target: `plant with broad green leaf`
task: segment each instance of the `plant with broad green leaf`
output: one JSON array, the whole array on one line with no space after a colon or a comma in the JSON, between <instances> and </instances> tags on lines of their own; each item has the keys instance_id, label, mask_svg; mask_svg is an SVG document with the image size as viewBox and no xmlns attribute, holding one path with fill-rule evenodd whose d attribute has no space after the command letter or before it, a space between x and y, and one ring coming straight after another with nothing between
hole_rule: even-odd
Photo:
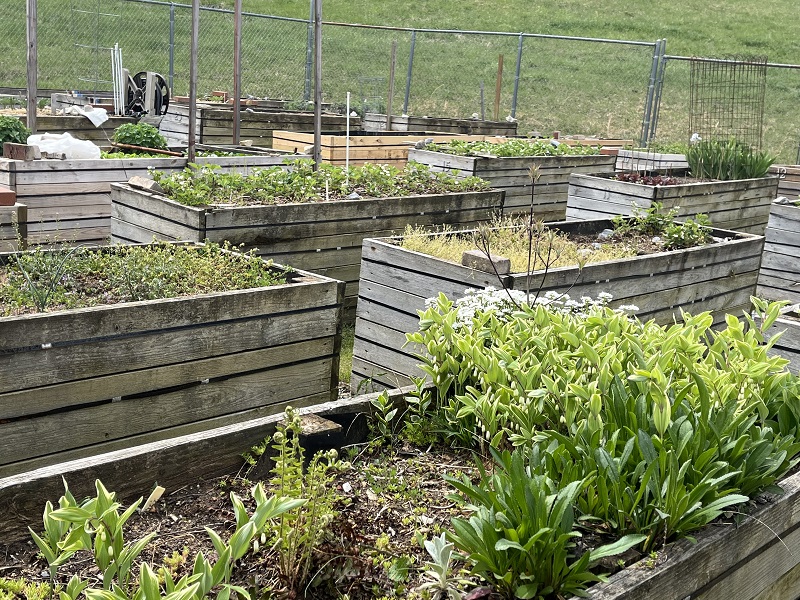
<instances>
[{"instance_id":1,"label":"plant with broad green leaf","mask_svg":"<svg viewBox=\"0 0 800 600\"><path fill-rule=\"evenodd\" d=\"M201 552L196 555L192 572L176 581L168 569L161 569L164 596L158 576L147 562L140 562L138 581L131 577L134 563L156 533L149 533L131 545L124 544L123 527L141 502L142 497L121 513L115 493L108 491L98 479L95 483L97 495L80 503L70 493L65 481L65 491L56 510L48 501L44 514L45 533L42 537L31 531L33 539L50 566L51 581L55 578L58 569L80 550L92 551L95 563L102 574L102 589L89 588L89 582L74 576L59 594L59 600L77 600L82 592L89 600L203 600L212 596L217 600L229 600L233 593L245 600L250 600L249 591L230 583L233 566L251 549L258 550L258 535L270 521L305 504L305 499L267 496L261 483L251 490L256 507L252 515L247 512L241 499L231 492L231 499L236 517L236 529L226 543L213 529L205 528L218 555L213 565Z\"/></svg>"},{"instance_id":2,"label":"plant with broad green leaf","mask_svg":"<svg viewBox=\"0 0 800 600\"><path fill-rule=\"evenodd\" d=\"M581 595L589 583L604 580L590 570L591 563L604 557L619 554L645 540L645 535L630 535L590 551L578 552L574 539L582 535L576 527L573 505L587 484L585 480L573 481L562 487L546 476L535 472L522 449L500 453L492 449L496 469L490 475L479 461L481 480L475 485L466 475L459 479L448 477L444 478L465 497L469 518L452 519L453 532L449 537L466 561L472 565L472 572L490 581L505 598L536 598Z\"/></svg>"},{"instance_id":3,"label":"plant with broad green leaf","mask_svg":"<svg viewBox=\"0 0 800 600\"><path fill-rule=\"evenodd\" d=\"M0 115L0 148L2 148L2 144L7 142L21 144L25 144L28 138L31 134L31 130L27 128L20 118L14 116Z\"/></svg>"},{"instance_id":4,"label":"plant with broad green leaf","mask_svg":"<svg viewBox=\"0 0 800 600\"><path fill-rule=\"evenodd\" d=\"M421 315L420 330L407 338L426 350L421 367L434 385L420 394L429 396L430 417L453 443L500 449L517 445L537 454L537 474L559 482L561 488L578 481L588 482L574 500L583 519L615 534L645 534L643 547L649 549L674 538L689 535L724 512L773 486L799 459L800 383L786 368L787 360L768 354L775 337L766 342L764 333L779 315L781 304L752 299L761 315L758 322L746 314L743 321L728 315L725 329L713 330L711 314L683 315L683 322L666 327L639 321L601 306L581 313L562 312L545 305L527 306L511 311L490 304L484 309L472 307L466 316L458 314L458 306L443 297Z\"/></svg>"},{"instance_id":5,"label":"plant with broad green leaf","mask_svg":"<svg viewBox=\"0 0 800 600\"><path fill-rule=\"evenodd\" d=\"M165 137L161 134L157 128L152 125L145 123L126 123L118 127L114 130L113 139L115 143L131 145L148 148L159 149L167 149L167 142Z\"/></svg>"},{"instance_id":6,"label":"plant with broad green leaf","mask_svg":"<svg viewBox=\"0 0 800 600\"><path fill-rule=\"evenodd\" d=\"M461 578L452 576L452 567L454 544L446 540L446 534L442 533L437 537L424 541L424 547L431 557L431 561L426 563L428 568L423 574L424 581L417 589L421 591L426 590L432 594L432 600L462 600L463 596L458 586L469 582Z\"/></svg>"}]
</instances>

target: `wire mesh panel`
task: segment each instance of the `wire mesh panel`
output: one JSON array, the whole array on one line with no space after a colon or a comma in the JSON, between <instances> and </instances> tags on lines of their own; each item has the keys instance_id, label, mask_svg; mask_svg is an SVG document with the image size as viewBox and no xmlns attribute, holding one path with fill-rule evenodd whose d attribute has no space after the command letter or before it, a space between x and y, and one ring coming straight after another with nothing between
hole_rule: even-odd
<instances>
[{"instance_id":1,"label":"wire mesh panel","mask_svg":"<svg viewBox=\"0 0 800 600\"><path fill-rule=\"evenodd\" d=\"M760 149L762 142L767 69L767 57L737 58L731 59L692 58L691 63L689 123L691 134L697 133L704 139L727 139L732 137L740 142Z\"/></svg>"}]
</instances>

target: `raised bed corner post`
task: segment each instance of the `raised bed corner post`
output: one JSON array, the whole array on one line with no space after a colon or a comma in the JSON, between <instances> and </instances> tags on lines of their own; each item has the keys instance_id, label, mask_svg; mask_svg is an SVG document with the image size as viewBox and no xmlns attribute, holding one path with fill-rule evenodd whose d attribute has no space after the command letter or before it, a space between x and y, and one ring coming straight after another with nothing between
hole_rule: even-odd
<instances>
[{"instance_id":1,"label":"raised bed corner post","mask_svg":"<svg viewBox=\"0 0 800 600\"><path fill-rule=\"evenodd\" d=\"M27 36L27 127L35 134L37 130L37 122L38 68L37 35L37 23L38 19L37 10L37 0L27 0L26 10Z\"/></svg>"},{"instance_id":2,"label":"raised bed corner post","mask_svg":"<svg viewBox=\"0 0 800 600\"><path fill-rule=\"evenodd\" d=\"M322 7L322 0L313 0L314 6L314 118L313 169L317 170L321 161L321 139L322 117Z\"/></svg>"},{"instance_id":3,"label":"raised bed corner post","mask_svg":"<svg viewBox=\"0 0 800 600\"><path fill-rule=\"evenodd\" d=\"M410 94L410 89L412 77L413 65L416 41L416 30L412 30L410 51L408 67L403 108L403 114L408 116L408 109Z\"/></svg>"},{"instance_id":4,"label":"raised bed corner post","mask_svg":"<svg viewBox=\"0 0 800 600\"><path fill-rule=\"evenodd\" d=\"M235 0L234 27L234 61L233 84L233 95L234 99L233 110L233 117L232 144L239 145L240 140L241 112L240 101L242 96L241 89L242 63L241 65L242 51L242 0Z\"/></svg>"},{"instance_id":5,"label":"raised bed corner post","mask_svg":"<svg viewBox=\"0 0 800 600\"><path fill-rule=\"evenodd\" d=\"M651 69L644 108L641 132L639 142L641 147L645 146L648 140L655 87L656 76L660 57L661 38L654 44Z\"/></svg>"},{"instance_id":6,"label":"raised bed corner post","mask_svg":"<svg viewBox=\"0 0 800 600\"><path fill-rule=\"evenodd\" d=\"M520 32L519 36L517 58L513 91L510 117L515 118L516 116L516 112L521 70L522 56L523 52L524 34Z\"/></svg>"},{"instance_id":7,"label":"raised bed corner post","mask_svg":"<svg viewBox=\"0 0 800 600\"><path fill-rule=\"evenodd\" d=\"M188 162L193 163L196 158L196 127L197 81L197 73L199 34L200 0L192 0L191 36L190 51L189 96L189 121L188 144Z\"/></svg>"}]
</instances>

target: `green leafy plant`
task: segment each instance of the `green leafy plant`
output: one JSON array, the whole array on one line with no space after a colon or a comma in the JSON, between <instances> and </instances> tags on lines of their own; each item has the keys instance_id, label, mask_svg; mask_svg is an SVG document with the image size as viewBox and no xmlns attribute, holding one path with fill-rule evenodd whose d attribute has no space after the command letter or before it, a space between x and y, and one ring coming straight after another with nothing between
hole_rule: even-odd
<instances>
[{"instance_id":1,"label":"green leafy plant","mask_svg":"<svg viewBox=\"0 0 800 600\"><path fill-rule=\"evenodd\" d=\"M770 166L775 162L776 158L763 151L758 151L747 145L737 142L734 138L727 141L701 141L689 147L686 156L692 176L705 179L732 180L764 177L768 174Z\"/></svg>"},{"instance_id":2,"label":"green leafy plant","mask_svg":"<svg viewBox=\"0 0 800 600\"><path fill-rule=\"evenodd\" d=\"M461 479L445 477L466 499L470 517L452 519L453 532L449 537L476 574L491 582L505 598L535 598L580 595L589 584L603 579L590 570L591 562L620 553L644 541L644 535L624 536L615 542L590 551L578 552L574 539L582 535L576 528L573 504L586 485L586 481L574 481L562 487L545 476L536 474L526 462L523 451L517 450L513 454L493 452L496 465L493 474L488 474L480 462L481 480L477 485L464 475Z\"/></svg>"},{"instance_id":3,"label":"green leafy plant","mask_svg":"<svg viewBox=\"0 0 800 600\"><path fill-rule=\"evenodd\" d=\"M800 380L784 369L786 360L767 354L775 339L765 342L764 332L778 316L781 305L753 299L762 320L746 316L744 323L729 315L725 329L714 331L710 314L683 315L683 323L667 327L643 322L601 306L572 312L542 303L508 310L493 304L470 307L459 315L459 306L443 298L421 315L420 331L408 338L426 349L422 368L433 383L429 417L453 443L503 448L510 445L528 448L535 456L536 473L565 485L575 482L588 482L574 502L585 520L605 532L644 534L643 548L650 549L676 537L687 536L721 514L771 486L797 462Z\"/></svg>"},{"instance_id":4,"label":"green leafy plant","mask_svg":"<svg viewBox=\"0 0 800 600\"><path fill-rule=\"evenodd\" d=\"M14 116L8 116L0 115L0 149L3 143L8 142L21 144L25 144L31 132L20 119Z\"/></svg>"},{"instance_id":5,"label":"green leafy plant","mask_svg":"<svg viewBox=\"0 0 800 600\"><path fill-rule=\"evenodd\" d=\"M332 485L336 473L349 468L349 463L339 460L335 450L314 454L304 472L305 451L300 444L301 422L299 414L289 406L285 411L285 419L272 438L272 447L276 452L272 478L269 483L279 496L290 499L306 499L302 504L284 513L274 522L265 523L257 532L264 534L264 543L277 550L278 567L288 590L295 593L310 583L311 568L315 550L324 538L328 525L338 516L335 507L338 497Z\"/></svg>"},{"instance_id":6,"label":"green leafy plant","mask_svg":"<svg viewBox=\"0 0 800 600\"><path fill-rule=\"evenodd\" d=\"M615 233L622 234L633 232L648 236L663 236L664 244L667 249L678 249L692 247L708 243L711 237L710 231L711 223L707 215L701 213L692 218L687 218L679 222L674 220L680 208L674 207L665 212L662 203L654 202L646 210L634 204L632 217L618 215L612 218Z\"/></svg>"},{"instance_id":7,"label":"green leafy plant","mask_svg":"<svg viewBox=\"0 0 800 600\"><path fill-rule=\"evenodd\" d=\"M127 123L115 128L113 138L114 142L124 144L156 149L167 149L167 144L166 140L156 127L146 123Z\"/></svg>"}]
</instances>

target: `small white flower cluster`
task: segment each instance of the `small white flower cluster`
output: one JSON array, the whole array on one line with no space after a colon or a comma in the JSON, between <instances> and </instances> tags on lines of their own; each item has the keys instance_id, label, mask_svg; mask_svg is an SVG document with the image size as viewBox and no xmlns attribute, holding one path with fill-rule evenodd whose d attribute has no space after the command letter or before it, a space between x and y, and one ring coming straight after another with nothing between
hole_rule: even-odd
<instances>
[{"instance_id":1,"label":"small white flower cluster","mask_svg":"<svg viewBox=\"0 0 800 600\"><path fill-rule=\"evenodd\" d=\"M465 296L455 301L454 305L458 313L457 325L463 325L471 323L476 314L491 311L499 319L508 319L512 313L528 303L528 294L520 290L501 290L491 287L481 290L469 288L465 290ZM595 309L606 307L614 296L606 292L600 292L595 299L588 296L583 296L578 299L573 299L567 294L550 290L537 297L531 295L532 304L545 306L550 310L562 314L570 314L578 316L586 316ZM622 305L613 310L619 313L632 314L638 312L639 308L634 305ZM432 298L426 300L426 308L436 306L438 299Z\"/></svg>"}]
</instances>

